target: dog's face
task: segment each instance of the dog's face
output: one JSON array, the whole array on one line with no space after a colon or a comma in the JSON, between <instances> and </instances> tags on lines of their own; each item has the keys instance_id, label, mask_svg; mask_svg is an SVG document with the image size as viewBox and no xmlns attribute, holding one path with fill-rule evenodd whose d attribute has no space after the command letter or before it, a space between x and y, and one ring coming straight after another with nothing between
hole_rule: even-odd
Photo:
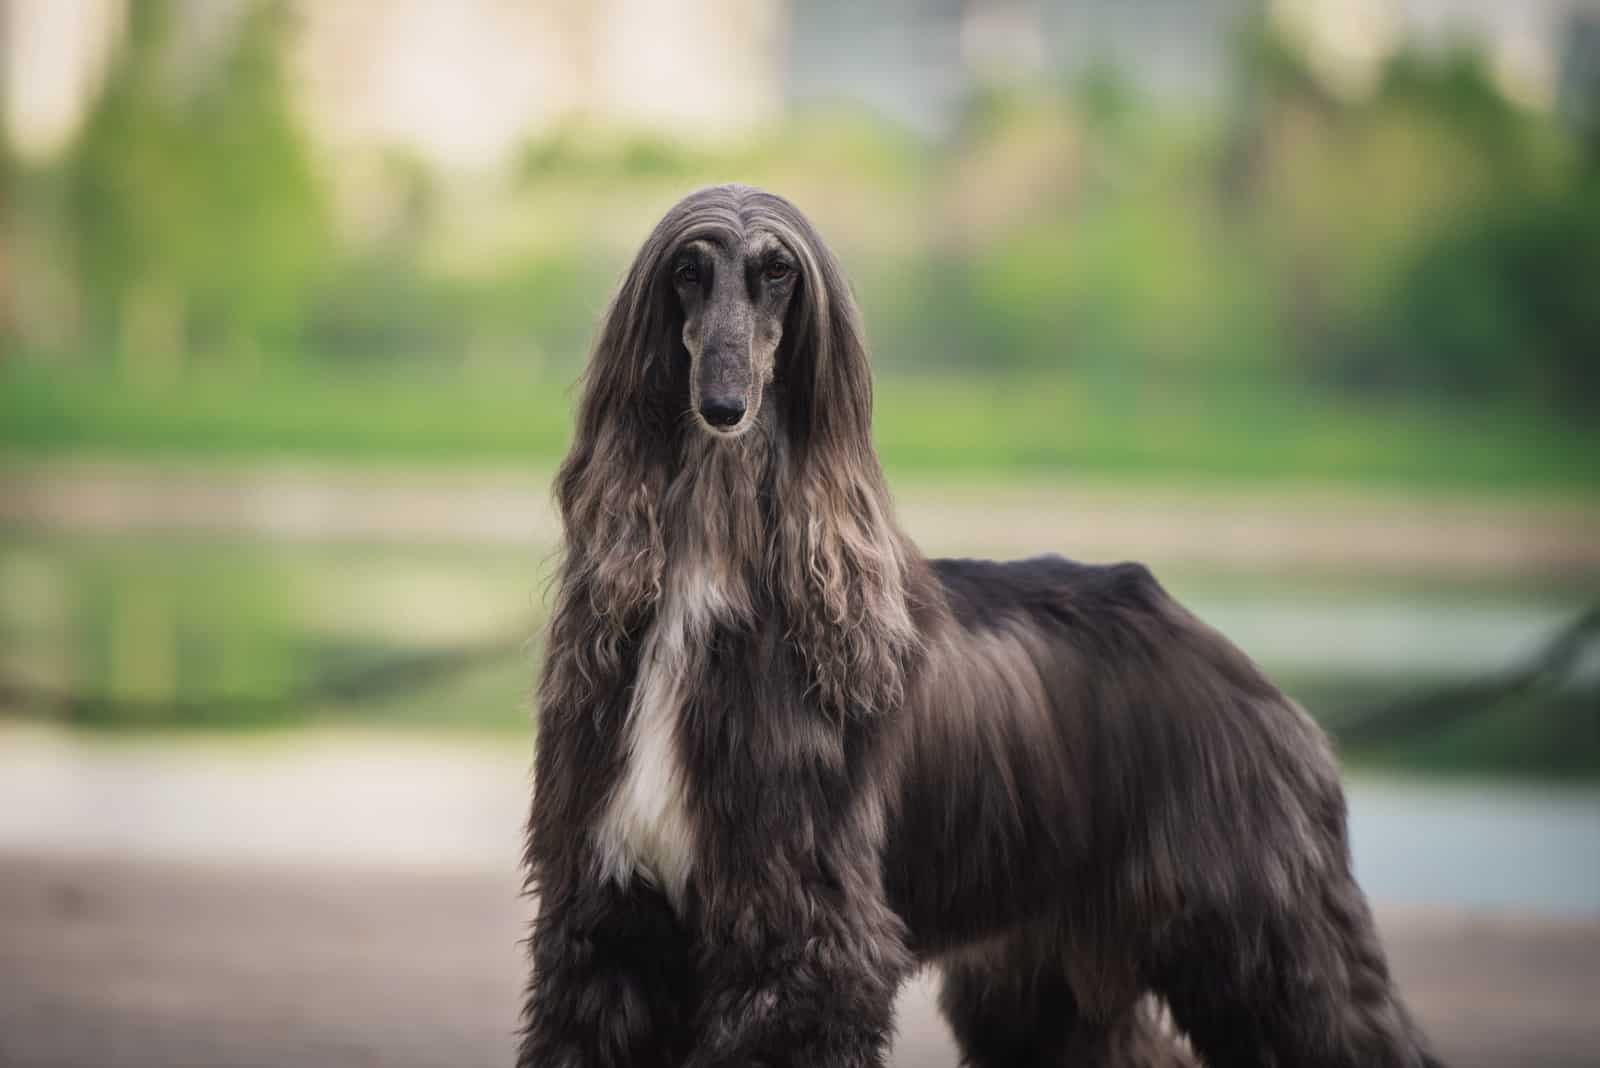
<instances>
[{"instance_id":1,"label":"dog's face","mask_svg":"<svg viewBox=\"0 0 1600 1068\"><path fill-rule=\"evenodd\" d=\"M670 259L671 283L683 315L682 342L690 357L689 390L691 407L699 423L713 434L735 436L749 429L759 417L764 391L771 385L787 312L800 279L797 259L774 235L757 230L739 239L703 238L686 241Z\"/></svg>"}]
</instances>

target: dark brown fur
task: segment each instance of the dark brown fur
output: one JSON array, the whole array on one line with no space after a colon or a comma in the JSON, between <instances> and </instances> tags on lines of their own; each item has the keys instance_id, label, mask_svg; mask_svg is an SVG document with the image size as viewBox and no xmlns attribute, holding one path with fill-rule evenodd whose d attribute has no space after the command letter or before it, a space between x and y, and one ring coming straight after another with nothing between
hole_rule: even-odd
<instances>
[{"instance_id":1,"label":"dark brown fur","mask_svg":"<svg viewBox=\"0 0 1600 1068\"><path fill-rule=\"evenodd\" d=\"M942 1006L970 1065L1163 1065L1189 1062L1153 993L1210 1065L1418 1068L1433 1062L1396 995L1364 900L1352 877L1337 768L1321 731L1243 655L1174 602L1141 565L1088 566L1053 557L1008 564L924 560L898 529L870 438L870 377L856 310L837 263L806 221L783 199L741 186L691 195L666 216L640 252L607 317L586 377L574 444L557 481L567 540L539 694L541 720L526 862L538 905L519 1064L531 1068L772 1065L867 1066L883 1062L897 986L922 961L944 967ZM672 742L694 855L681 892L643 862L620 870L603 830L630 758L629 727L653 630L694 595L692 639L674 646ZM749 406L733 434L716 434L700 419L713 392ZM715 245L714 283L680 262L696 241ZM788 282L760 273L775 243L795 268Z\"/></svg>"}]
</instances>

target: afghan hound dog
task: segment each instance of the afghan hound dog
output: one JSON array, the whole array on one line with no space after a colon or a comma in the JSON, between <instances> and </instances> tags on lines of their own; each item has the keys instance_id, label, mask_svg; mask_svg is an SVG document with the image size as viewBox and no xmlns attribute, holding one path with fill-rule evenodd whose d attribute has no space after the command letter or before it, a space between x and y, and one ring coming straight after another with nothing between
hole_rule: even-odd
<instances>
[{"instance_id":1,"label":"afghan hound dog","mask_svg":"<svg viewBox=\"0 0 1600 1068\"><path fill-rule=\"evenodd\" d=\"M871 382L859 313L835 257L789 201L746 186L698 191L670 209L641 248L606 315L584 379L573 444L555 486L566 537L545 648L526 871L536 910L518 1063L526 1068L856 1068L884 1063L898 986L921 964L943 969L941 1005L967 1064L984 1067L1195 1064L1292 1068L1416 1068L1436 1064L1398 996L1351 864L1339 775L1325 735L1246 656L1176 603L1140 564L1088 565L1049 555L1012 563L924 559L897 525L871 436Z\"/></svg>"}]
</instances>

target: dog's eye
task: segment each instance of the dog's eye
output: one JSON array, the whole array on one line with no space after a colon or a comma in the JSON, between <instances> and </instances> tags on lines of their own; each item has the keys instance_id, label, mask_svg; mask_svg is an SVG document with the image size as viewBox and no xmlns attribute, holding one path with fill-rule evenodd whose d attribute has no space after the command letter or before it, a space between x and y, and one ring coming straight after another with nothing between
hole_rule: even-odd
<instances>
[{"instance_id":1,"label":"dog's eye","mask_svg":"<svg viewBox=\"0 0 1600 1068\"><path fill-rule=\"evenodd\" d=\"M679 282L685 284L692 284L698 281L699 273L696 264L691 261L683 261L677 265L674 271L674 278Z\"/></svg>"},{"instance_id":2,"label":"dog's eye","mask_svg":"<svg viewBox=\"0 0 1600 1068\"><path fill-rule=\"evenodd\" d=\"M780 282L788 278L792 272L791 265L782 261L772 261L766 267L764 273L768 281L775 282Z\"/></svg>"}]
</instances>

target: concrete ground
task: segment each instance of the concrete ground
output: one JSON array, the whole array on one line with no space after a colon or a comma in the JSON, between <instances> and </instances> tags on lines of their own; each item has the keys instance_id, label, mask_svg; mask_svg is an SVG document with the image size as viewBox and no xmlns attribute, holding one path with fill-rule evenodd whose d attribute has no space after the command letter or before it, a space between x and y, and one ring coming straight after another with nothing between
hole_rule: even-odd
<instances>
[{"instance_id":1,"label":"concrete ground","mask_svg":"<svg viewBox=\"0 0 1600 1068\"><path fill-rule=\"evenodd\" d=\"M250 865L2 852L0 856L0 1065L63 1068L171 1068L175 1066L484 1066L509 1064L522 972L518 946L526 915L514 872L478 868ZM1593 992L1600 987L1600 923L1516 920L1428 912L1379 910L1401 985L1447 1062L1458 1068L1576 1068L1600 1064L1600 1020L1593 1011ZM902 996L894 1063L902 1068L944 1068L956 1062L947 1034L932 1006L932 978L924 976Z\"/></svg>"},{"instance_id":2,"label":"concrete ground","mask_svg":"<svg viewBox=\"0 0 1600 1068\"><path fill-rule=\"evenodd\" d=\"M518 945L528 917L516 867L528 786L526 751L439 735L341 731L130 739L0 723L0 1066L70 1068L484 1066L509 1064L524 969ZM1359 780L1350 783L1357 870L1373 894L1403 991L1454 1068L1569 1068L1600 1064L1600 817L1600 791L1394 784ZM902 997L894 1062L900 1068L951 1068L956 1059L924 975Z\"/></svg>"}]
</instances>

